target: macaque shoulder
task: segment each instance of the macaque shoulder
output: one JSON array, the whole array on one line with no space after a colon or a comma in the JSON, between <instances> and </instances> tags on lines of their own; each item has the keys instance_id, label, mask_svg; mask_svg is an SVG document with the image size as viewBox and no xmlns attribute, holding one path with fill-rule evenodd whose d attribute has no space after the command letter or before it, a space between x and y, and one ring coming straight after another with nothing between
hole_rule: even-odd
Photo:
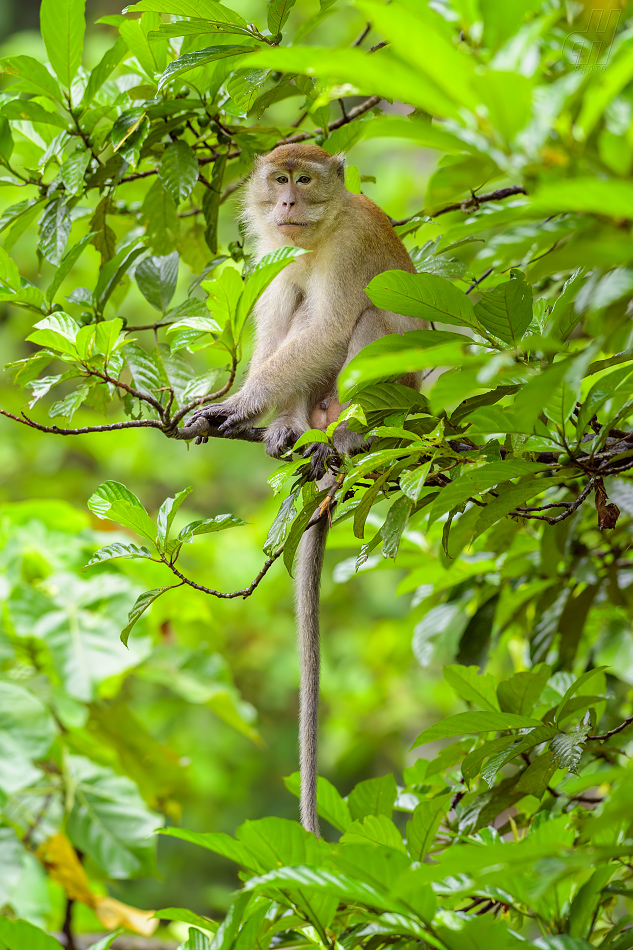
<instances>
[{"instance_id":1,"label":"macaque shoulder","mask_svg":"<svg viewBox=\"0 0 633 950\"><path fill-rule=\"evenodd\" d=\"M365 274L370 274L370 278L385 270L400 269L415 273L415 269L405 248L386 215L374 202L362 195L351 195L350 213L346 222L349 252L354 264Z\"/></svg>"}]
</instances>

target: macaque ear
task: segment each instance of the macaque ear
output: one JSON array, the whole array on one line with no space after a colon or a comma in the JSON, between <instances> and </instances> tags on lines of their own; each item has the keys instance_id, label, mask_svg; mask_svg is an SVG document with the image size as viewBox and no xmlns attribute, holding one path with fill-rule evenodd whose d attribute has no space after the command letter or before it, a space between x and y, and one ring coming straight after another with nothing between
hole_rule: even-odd
<instances>
[{"instance_id":1,"label":"macaque ear","mask_svg":"<svg viewBox=\"0 0 633 950\"><path fill-rule=\"evenodd\" d=\"M343 181L345 176L345 157L344 153L339 153L335 156L337 174Z\"/></svg>"}]
</instances>

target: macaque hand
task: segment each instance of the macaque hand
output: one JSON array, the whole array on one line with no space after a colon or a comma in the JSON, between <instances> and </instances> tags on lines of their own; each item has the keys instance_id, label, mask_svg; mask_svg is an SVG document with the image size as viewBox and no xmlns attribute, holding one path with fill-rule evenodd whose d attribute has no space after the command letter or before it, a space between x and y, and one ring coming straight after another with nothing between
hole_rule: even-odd
<instances>
[{"instance_id":1,"label":"macaque hand","mask_svg":"<svg viewBox=\"0 0 633 950\"><path fill-rule=\"evenodd\" d=\"M222 403L206 407L197 411L192 417L189 424L193 424L203 417L208 423L210 427L216 429L226 437L230 437L238 432L248 424L255 415L245 415L238 402L234 402L229 399ZM208 443L208 435L198 435L195 440L196 444Z\"/></svg>"}]
</instances>

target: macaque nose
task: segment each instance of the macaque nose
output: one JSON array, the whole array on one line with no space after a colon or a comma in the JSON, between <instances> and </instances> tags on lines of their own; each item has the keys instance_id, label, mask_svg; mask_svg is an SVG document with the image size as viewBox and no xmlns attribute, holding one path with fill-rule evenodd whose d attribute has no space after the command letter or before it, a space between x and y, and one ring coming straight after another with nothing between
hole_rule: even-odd
<instances>
[{"instance_id":1,"label":"macaque nose","mask_svg":"<svg viewBox=\"0 0 633 950\"><path fill-rule=\"evenodd\" d=\"M284 199L283 202L284 207L291 207L295 205L295 200L288 199Z\"/></svg>"}]
</instances>

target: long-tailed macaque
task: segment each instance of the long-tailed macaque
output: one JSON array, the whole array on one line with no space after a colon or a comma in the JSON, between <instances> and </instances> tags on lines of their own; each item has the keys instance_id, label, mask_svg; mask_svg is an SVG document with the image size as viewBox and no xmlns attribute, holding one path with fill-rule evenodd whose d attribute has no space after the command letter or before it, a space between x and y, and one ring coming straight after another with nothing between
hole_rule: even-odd
<instances>
[{"instance_id":1,"label":"long-tailed macaque","mask_svg":"<svg viewBox=\"0 0 633 950\"><path fill-rule=\"evenodd\" d=\"M279 247L292 245L311 250L281 271L261 297L256 307L256 343L248 373L241 390L223 402L200 410L193 419L203 416L227 435L263 416L271 416L264 436L268 454L280 457L309 428L326 428L342 411L337 396L337 379L343 367L366 345L387 334L428 327L425 322L375 308L364 291L373 277L390 268L416 272L407 252L384 213L366 197L348 192L344 183L344 160L312 144L280 145L264 158L258 158L246 189L243 216L257 249L257 259ZM305 828L319 835L316 804L318 703L320 658L319 609L320 578L327 531L327 518L323 518L304 534L299 550L296 577L296 606L301 673L300 718L301 816ZM336 431L333 441L339 455L359 448L363 439L342 424ZM319 443L311 448L314 473L323 476L327 447ZM400 381L419 389L417 373ZM333 485L332 474L322 477L321 487Z\"/></svg>"}]
</instances>

